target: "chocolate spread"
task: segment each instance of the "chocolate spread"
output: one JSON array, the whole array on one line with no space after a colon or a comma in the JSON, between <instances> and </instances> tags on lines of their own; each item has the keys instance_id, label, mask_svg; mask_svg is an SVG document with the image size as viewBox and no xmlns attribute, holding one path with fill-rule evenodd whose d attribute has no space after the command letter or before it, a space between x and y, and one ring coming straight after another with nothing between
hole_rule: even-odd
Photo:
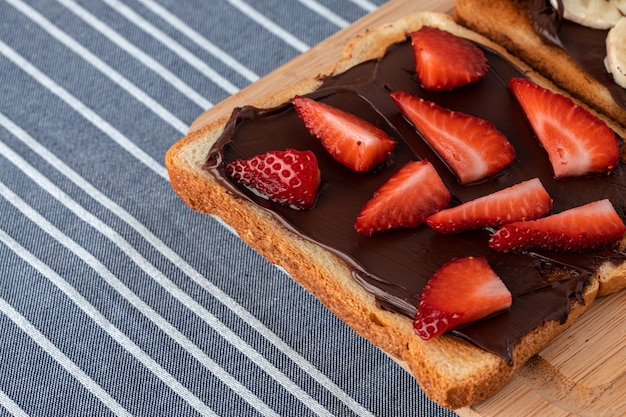
<instances>
[{"instance_id":1,"label":"chocolate spread","mask_svg":"<svg viewBox=\"0 0 626 417\"><path fill-rule=\"evenodd\" d=\"M381 307L413 318L417 299L425 283L438 267L455 257L484 256L512 293L514 299L511 309L456 330L451 333L498 355L510 362L512 349L520 337L547 320L564 321L568 316L571 299L580 298L582 289L599 263L612 259L623 259L623 254L608 250L579 254L546 253L516 254L499 253L488 248L489 230L483 230L447 235L438 234L425 225L412 229L393 230L366 237L357 235L353 226L357 213L378 187L407 161L425 159L431 161L453 195L453 204L458 204L538 176L554 200L554 213L602 198L610 198L622 219L626 218L626 181L622 164L610 175L558 180L554 180L547 156L534 136L514 97L507 89L508 79L525 75L498 54L484 48L490 70L482 80L449 92L436 93L423 90L416 79L411 44L407 41L390 46L383 58L363 63L341 74L324 79L321 87L307 96L351 112L379 126L398 142L388 161L370 173L355 173L332 159L317 139L311 136L289 103L270 109L259 109L247 106L235 109L223 133L209 154L204 168L215 176L234 195L248 199L267 210L292 231L323 246L343 259L352 267L354 279L373 294ZM400 90L433 101L443 106L492 121L507 137L517 151L516 160L499 175L476 184L461 185L444 163L400 113L389 97L390 92ZM309 210L296 210L278 205L256 196L228 179L223 170L224 162L287 147L312 150L318 158L323 180L316 206Z\"/></svg>"},{"instance_id":2,"label":"chocolate spread","mask_svg":"<svg viewBox=\"0 0 626 417\"><path fill-rule=\"evenodd\" d=\"M562 4L559 0L559 9L552 8L549 0L526 0L528 15L537 33L547 42L565 49L584 70L608 89L616 102L626 109L626 89L616 84L612 76L605 68L604 61L606 54L606 38L609 30L590 28L562 18Z\"/></svg>"}]
</instances>

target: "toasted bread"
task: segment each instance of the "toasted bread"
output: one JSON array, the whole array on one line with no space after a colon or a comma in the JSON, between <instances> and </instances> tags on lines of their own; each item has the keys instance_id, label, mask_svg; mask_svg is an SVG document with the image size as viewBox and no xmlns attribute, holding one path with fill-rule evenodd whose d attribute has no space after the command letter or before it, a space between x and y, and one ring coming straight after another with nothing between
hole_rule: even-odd
<instances>
[{"instance_id":1,"label":"toasted bread","mask_svg":"<svg viewBox=\"0 0 626 417\"><path fill-rule=\"evenodd\" d=\"M324 305L361 335L386 352L413 374L427 395L442 406L454 409L473 404L488 397L501 388L522 365L568 327L591 306L600 286L597 274L590 274L581 286L578 296L571 299L571 310L564 320L552 319L544 321L520 337L512 348L509 360L452 335L444 335L425 341L415 335L410 317L381 307L380 302L354 278L354 267L331 248L305 236L283 219L246 196L234 186L217 178L211 170L203 169L208 155L231 121L224 117L191 133L173 145L166 155L166 163L172 186L181 199L193 209L216 216L234 229L243 240L273 263L282 267L299 283L321 300ZM473 31L456 24L450 16L437 13L417 13L395 22L363 33L347 46L342 60L324 71L317 77L295 86L288 86L259 102L250 104L264 109L288 103L293 96L311 93L321 86L326 78L342 73L365 61L381 57L390 44L403 41L408 33L426 25L440 28L483 45L506 58L539 84L557 90L552 84L493 42ZM616 273L615 263L606 263L599 275L612 284L611 291L620 287L618 275L624 279L623 267Z\"/></svg>"}]
</instances>

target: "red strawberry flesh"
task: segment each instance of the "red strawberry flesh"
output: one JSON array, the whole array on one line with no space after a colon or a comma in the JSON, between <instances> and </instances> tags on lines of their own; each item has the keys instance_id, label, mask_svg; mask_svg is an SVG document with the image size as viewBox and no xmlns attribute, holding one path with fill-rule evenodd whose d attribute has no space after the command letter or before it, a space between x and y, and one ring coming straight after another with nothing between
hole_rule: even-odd
<instances>
[{"instance_id":1,"label":"red strawberry flesh","mask_svg":"<svg viewBox=\"0 0 626 417\"><path fill-rule=\"evenodd\" d=\"M245 159L235 160L225 165L226 172L232 178L259 195L283 205L299 209L310 209L314 204L321 181L321 174L315 154L310 151L301 151L293 149L288 149L284 151L271 151Z\"/></svg>"},{"instance_id":2,"label":"red strawberry flesh","mask_svg":"<svg viewBox=\"0 0 626 417\"><path fill-rule=\"evenodd\" d=\"M559 178L579 176L596 173L606 173L612 171L617 165L619 158L619 147L615 134L608 125L600 119L568 98L545 89L526 79L515 78L510 81L509 85L525 113L537 137L546 151L552 166L555 177Z\"/></svg>"},{"instance_id":3,"label":"red strawberry flesh","mask_svg":"<svg viewBox=\"0 0 626 417\"><path fill-rule=\"evenodd\" d=\"M296 112L312 135L319 138L325 149L340 163L357 172L364 172L369 171L387 159L395 146L396 142L381 129L369 122L355 115L323 103L305 97L297 96L292 101Z\"/></svg>"},{"instance_id":4,"label":"red strawberry flesh","mask_svg":"<svg viewBox=\"0 0 626 417\"><path fill-rule=\"evenodd\" d=\"M537 219L552 210L552 199L537 177L493 193L445 210L436 213L427 219L427 224L439 233L452 233L487 227L498 227L504 224L517 221Z\"/></svg>"},{"instance_id":5,"label":"red strawberry flesh","mask_svg":"<svg viewBox=\"0 0 626 417\"><path fill-rule=\"evenodd\" d=\"M446 207L451 199L451 195L434 168L427 160L409 162L393 175L377 190L372 198L362 208L355 222L355 229L359 234L369 236L376 232L383 231L393 228L411 228L419 226L432 214Z\"/></svg>"},{"instance_id":6,"label":"red strawberry flesh","mask_svg":"<svg viewBox=\"0 0 626 417\"><path fill-rule=\"evenodd\" d=\"M578 252L596 249L614 243L623 237L626 228L608 198L566 210L556 214L535 220L511 223L503 226L494 233L489 241L489 246L496 250L504 252L519 252L536 249Z\"/></svg>"},{"instance_id":7,"label":"red strawberry flesh","mask_svg":"<svg viewBox=\"0 0 626 417\"><path fill-rule=\"evenodd\" d=\"M411 95L405 92L393 92L391 97L408 120L411 121L429 144L453 171L462 184L472 183L492 176L500 172L515 159L515 150L504 135L489 121L441 107L436 104Z\"/></svg>"},{"instance_id":8,"label":"red strawberry flesh","mask_svg":"<svg viewBox=\"0 0 626 417\"><path fill-rule=\"evenodd\" d=\"M469 40L456 36L446 31L436 28L426 26L410 34L413 47L416 72L419 80L424 88L437 91L448 90L476 81L485 75L488 70L487 61L482 50Z\"/></svg>"},{"instance_id":9,"label":"red strawberry flesh","mask_svg":"<svg viewBox=\"0 0 626 417\"><path fill-rule=\"evenodd\" d=\"M510 307L512 302L512 295L505 285L483 257L466 257L451 260L439 268L427 283L418 299L417 310L413 325L415 333L424 340L440 335L450 330L486 317Z\"/></svg>"}]
</instances>

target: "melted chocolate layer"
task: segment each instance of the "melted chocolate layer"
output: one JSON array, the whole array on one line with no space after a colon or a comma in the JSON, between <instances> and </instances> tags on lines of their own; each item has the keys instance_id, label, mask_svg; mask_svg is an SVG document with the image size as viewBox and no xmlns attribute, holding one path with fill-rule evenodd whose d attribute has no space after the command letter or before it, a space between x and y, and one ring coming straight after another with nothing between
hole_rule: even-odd
<instances>
[{"instance_id":1,"label":"melted chocolate layer","mask_svg":"<svg viewBox=\"0 0 626 417\"><path fill-rule=\"evenodd\" d=\"M438 234L425 225L413 229L393 230L368 237L359 236L352 227L357 214L378 187L408 160L427 159L433 163L453 196L455 205L538 176L554 200L554 212L609 197L622 218L626 218L626 182L621 164L612 175L555 181L545 152L538 143L517 103L506 87L510 78L525 76L497 53L484 49L489 65L489 73L477 82L448 92L434 93L422 89L415 76L412 48L408 40L390 47L383 58L361 64L344 73L325 79L324 84L309 96L355 114L379 126L399 142L388 161L370 173L355 173L336 162L309 133L289 103L272 109L236 108L222 135L209 154L205 168L235 195L246 198L273 213L286 227L332 251L346 261L353 269L353 277L367 290L373 294L381 307L413 318L416 310L416 301L424 285L437 268L454 257L484 256L512 293L515 300L510 310L456 330L454 334L510 361L512 348L521 337L546 320L566 320L572 298L578 298L591 273L599 263L612 258L621 258L621 254L605 251L574 255L557 253L527 254L503 254L490 249L487 244L490 234L485 230L448 235ZM389 97L390 92L400 90L434 101L440 105L490 120L505 134L516 149L517 159L499 175L477 184L461 185L454 175L401 114ZM289 209L258 197L228 179L223 170L224 162L288 147L313 150L317 157L324 178L315 208L306 211Z\"/></svg>"},{"instance_id":2,"label":"melted chocolate layer","mask_svg":"<svg viewBox=\"0 0 626 417\"><path fill-rule=\"evenodd\" d=\"M609 30L592 29L562 18L562 14L551 6L549 0L527 0L529 16L537 32L547 41L565 49L584 70L602 84L607 87L616 102L626 109L626 89L616 84L612 76L606 69L604 65L604 60L606 56L606 38Z\"/></svg>"}]
</instances>

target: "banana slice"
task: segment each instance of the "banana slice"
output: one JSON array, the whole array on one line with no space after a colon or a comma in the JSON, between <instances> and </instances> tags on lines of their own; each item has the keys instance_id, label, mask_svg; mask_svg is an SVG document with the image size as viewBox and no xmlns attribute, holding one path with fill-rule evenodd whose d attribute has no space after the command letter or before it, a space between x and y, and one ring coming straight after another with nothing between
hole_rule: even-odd
<instances>
[{"instance_id":1,"label":"banana slice","mask_svg":"<svg viewBox=\"0 0 626 417\"><path fill-rule=\"evenodd\" d=\"M564 9L563 16L564 18L588 27L599 29L609 29L614 26L621 17L626 14L626 0L562 0ZM550 0L553 7L557 8L557 0Z\"/></svg>"},{"instance_id":2,"label":"banana slice","mask_svg":"<svg viewBox=\"0 0 626 417\"><path fill-rule=\"evenodd\" d=\"M622 87L626 88L626 17L622 17L611 30L610 29L606 39L606 47L607 55L604 61L605 66L608 72L612 74L615 82Z\"/></svg>"}]
</instances>

